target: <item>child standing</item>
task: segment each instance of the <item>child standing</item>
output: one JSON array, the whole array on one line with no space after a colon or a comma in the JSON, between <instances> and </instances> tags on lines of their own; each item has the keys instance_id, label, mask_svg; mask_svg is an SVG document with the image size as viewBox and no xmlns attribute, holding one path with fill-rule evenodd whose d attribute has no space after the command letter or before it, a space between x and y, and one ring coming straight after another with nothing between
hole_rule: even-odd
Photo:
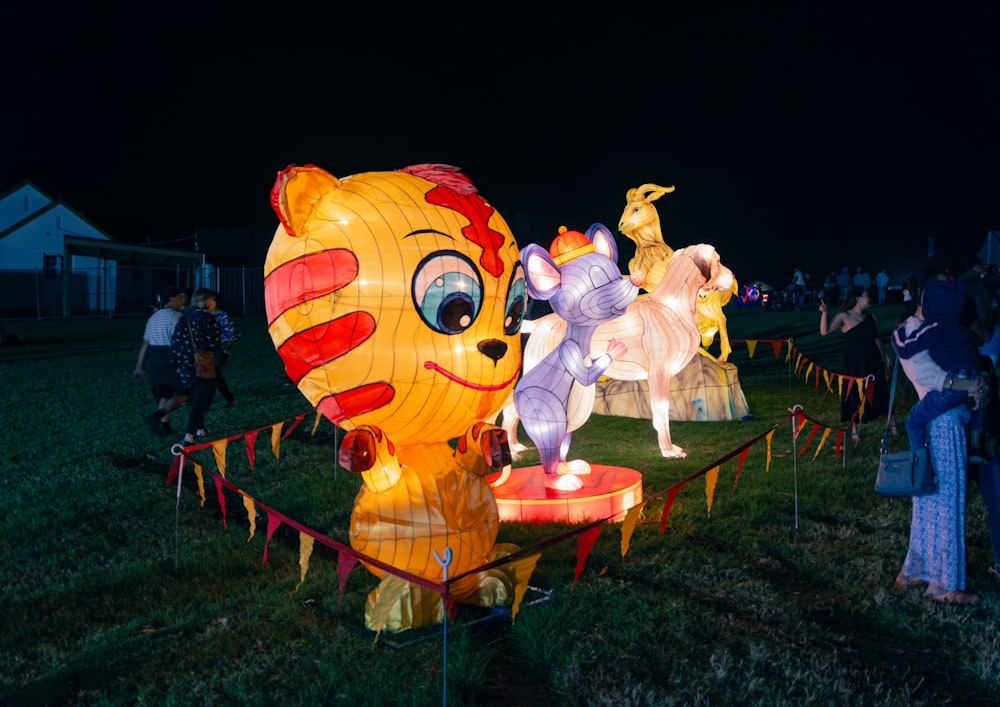
<instances>
[{"instance_id":1,"label":"child standing","mask_svg":"<svg viewBox=\"0 0 1000 707\"><path fill-rule=\"evenodd\" d=\"M954 388L954 378L976 378L979 374L978 340L969 328L961 322L971 304L965 286L960 283L941 280L930 280L924 288L916 315L924 322L908 332L906 327L897 328L892 335L893 347L901 359L909 359L921 351L928 351L932 359L949 374L942 391L931 390L913 406L907 419L906 426L911 448L916 449L926 446L926 427L933 419L953 408L967 403L968 393Z\"/></svg>"}]
</instances>

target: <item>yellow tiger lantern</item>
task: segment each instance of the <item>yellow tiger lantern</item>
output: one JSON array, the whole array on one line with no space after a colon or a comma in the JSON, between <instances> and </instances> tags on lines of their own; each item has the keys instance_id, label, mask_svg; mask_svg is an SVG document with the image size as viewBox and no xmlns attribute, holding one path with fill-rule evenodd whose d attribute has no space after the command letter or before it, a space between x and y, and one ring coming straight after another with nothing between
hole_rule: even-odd
<instances>
[{"instance_id":1,"label":"yellow tiger lantern","mask_svg":"<svg viewBox=\"0 0 1000 707\"><path fill-rule=\"evenodd\" d=\"M452 578L509 553L512 548L495 545L500 518L486 476L510 461L504 431L492 424L516 383L521 363L520 330L527 289L515 239L505 221L456 167L426 163L395 171L370 172L339 179L316 166L291 166L278 174L270 199L280 221L265 262L265 297L269 333L288 374L312 406L347 431L340 452L341 465L360 473L365 483L356 497L351 524L351 547L393 566L435 582L443 580L442 557L451 557L446 574ZM397 580L370 564L368 568L383 581L369 597L365 619L370 628L399 630L443 620L441 596L411 582L401 588ZM510 568L474 573L449 587L455 600L488 607L512 601L516 585L528 582Z\"/></svg>"}]
</instances>

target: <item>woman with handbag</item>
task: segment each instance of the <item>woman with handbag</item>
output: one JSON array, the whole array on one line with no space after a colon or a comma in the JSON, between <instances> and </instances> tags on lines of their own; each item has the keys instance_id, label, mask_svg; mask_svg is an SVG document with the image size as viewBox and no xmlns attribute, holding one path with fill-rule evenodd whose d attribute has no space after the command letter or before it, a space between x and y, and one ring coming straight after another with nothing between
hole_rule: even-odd
<instances>
[{"instance_id":1,"label":"woman with handbag","mask_svg":"<svg viewBox=\"0 0 1000 707\"><path fill-rule=\"evenodd\" d=\"M214 366L214 353L221 348L221 332L217 319L207 311L207 299L215 293L206 287L195 291L191 299L191 307L175 328L171 342L171 360L176 368L181 388L189 394L191 407L183 441L184 445L193 444L197 438L203 438L206 434L204 422L205 414L211 403L216 387L216 374Z\"/></svg>"},{"instance_id":2,"label":"woman with handbag","mask_svg":"<svg viewBox=\"0 0 1000 707\"><path fill-rule=\"evenodd\" d=\"M927 585L926 596L938 602L970 605L978 603L979 597L966 589L965 519L966 515L968 462L967 457L967 428L971 413L967 407L956 407L934 418L926 428L932 464L937 477L939 491L930 495L913 497L911 524L908 552L896 581L896 585L904 587ZM953 378L933 360L927 350L899 362L921 400L932 390L963 390L973 396L978 406L989 391L979 379ZM917 315L911 315L900 325L907 334L923 323Z\"/></svg>"}]
</instances>

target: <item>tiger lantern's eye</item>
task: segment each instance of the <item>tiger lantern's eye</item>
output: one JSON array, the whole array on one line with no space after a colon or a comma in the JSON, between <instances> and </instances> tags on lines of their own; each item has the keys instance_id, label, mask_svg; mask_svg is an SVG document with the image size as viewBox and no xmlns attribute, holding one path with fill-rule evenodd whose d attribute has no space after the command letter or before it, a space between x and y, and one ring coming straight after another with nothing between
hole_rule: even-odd
<instances>
[{"instance_id":1,"label":"tiger lantern's eye","mask_svg":"<svg viewBox=\"0 0 1000 707\"><path fill-rule=\"evenodd\" d=\"M527 296L526 283L522 265L519 261L515 266L512 274L506 302L504 324L504 332L508 335L514 335L519 329L525 313Z\"/></svg>"},{"instance_id":2,"label":"tiger lantern's eye","mask_svg":"<svg viewBox=\"0 0 1000 707\"><path fill-rule=\"evenodd\" d=\"M470 327L478 315L483 303L483 284L478 271L470 260L457 252L438 252L424 259L417 268L412 280L412 296L417 311L428 326L436 331L447 334L458 334Z\"/></svg>"}]
</instances>

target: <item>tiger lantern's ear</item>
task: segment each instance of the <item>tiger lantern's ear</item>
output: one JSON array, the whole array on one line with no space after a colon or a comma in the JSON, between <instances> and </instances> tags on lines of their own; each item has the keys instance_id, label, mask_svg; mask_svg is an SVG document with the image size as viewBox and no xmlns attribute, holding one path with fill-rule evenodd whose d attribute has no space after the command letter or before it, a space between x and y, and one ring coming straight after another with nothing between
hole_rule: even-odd
<instances>
[{"instance_id":1,"label":"tiger lantern's ear","mask_svg":"<svg viewBox=\"0 0 1000 707\"><path fill-rule=\"evenodd\" d=\"M300 166L292 164L283 170L279 171L271 191L271 205L285 230L291 236L299 236L299 225L304 223L327 191L341 187L341 181L321 168L309 164Z\"/></svg>"}]
</instances>

